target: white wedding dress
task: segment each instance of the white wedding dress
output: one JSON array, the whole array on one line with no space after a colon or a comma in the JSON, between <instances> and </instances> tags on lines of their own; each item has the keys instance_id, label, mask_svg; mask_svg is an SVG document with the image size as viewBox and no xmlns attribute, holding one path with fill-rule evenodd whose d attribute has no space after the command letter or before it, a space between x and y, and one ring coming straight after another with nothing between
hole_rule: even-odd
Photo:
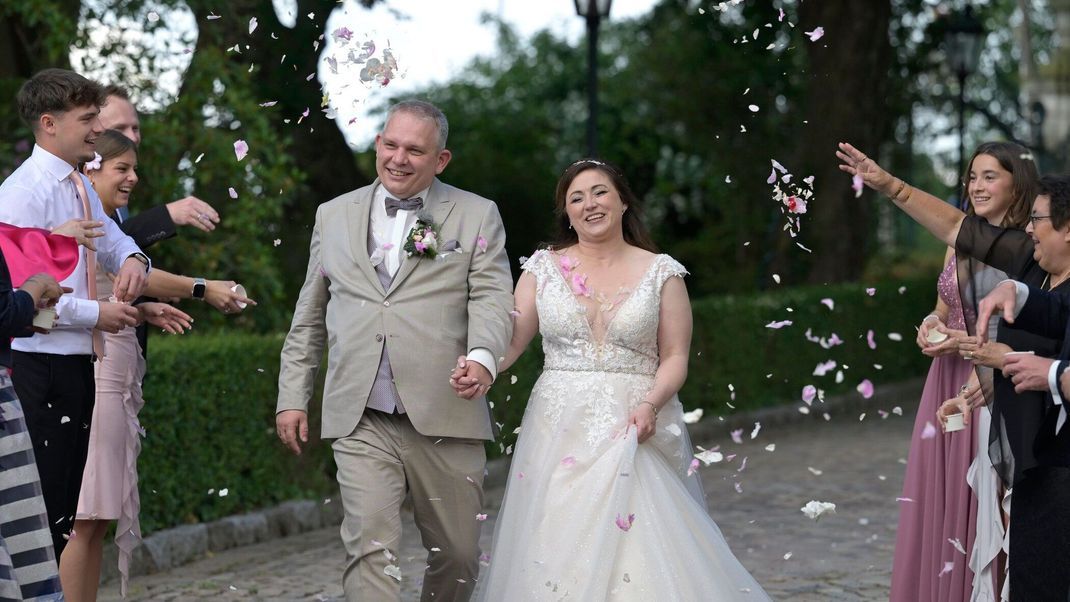
<instances>
[{"instance_id":1,"label":"white wedding dress","mask_svg":"<svg viewBox=\"0 0 1070 602\"><path fill-rule=\"evenodd\" d=\"M611 600L703 602L770 599L734 556L707 510L698 475L687 475L693 455L679 400L674 397L658 414L656 435L638 445L634 428L624 434L626 419L651 388L658 365L657 337L661 289L667 278L686 274L684 267L667 255L657 256L631 294L618 303L599 337L557 263L558 255L540 250L523 265L537 280L537 308L546 362L526 409L495 534L489 566L482 579L481 598L487 601L573 600L582 602Z\"/></svg>"}]
</instances>

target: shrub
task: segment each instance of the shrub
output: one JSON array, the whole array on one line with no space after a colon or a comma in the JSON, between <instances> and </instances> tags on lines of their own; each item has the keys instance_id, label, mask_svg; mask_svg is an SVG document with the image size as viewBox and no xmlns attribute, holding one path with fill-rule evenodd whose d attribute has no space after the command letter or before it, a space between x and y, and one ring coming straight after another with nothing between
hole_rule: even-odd
<instances>
[{"instance_id":1,"label":"shrub","mask_svg":"<svg viewBox=\"0 0 1070 602\"><path fill-rule=\"evenodd\" d=\"M140 463L143 530L147 532L183 523L206 521L296 498L316 498L334 491L334 469L330 446L318 441L318 395L311 405L310 443L298 458L283 449L274 432L274 412L282 334L260 335L229 333L180 337L155 337L150 347L149 373L145 385L146 404L141 419L147 434ZM935 288L931 279L901 283L878 285L872 297L858 284L777 289L771 293L709 297L693 301L695 324L689 378L680 396L688 410L699 407L716 416L800 399L802 387L810 383L830 394L851 390L866 377L878 386L923 374L929 360L915 349L913 325L932 308ZM538 340L491 391L495 420L501 425L502 436L487 448L492 456L501 455L513 442L531 389L542 367L541 347ZM813 337L839 336L844 342L828 349L805 338L807 328ZM838 367L822 377L813 376L814 366L832 358ZM781 329L766 328L767 323L788 319L794 323ZM867 331L873 329L877 349L868 348ZM820 302L824 297L835 300L831 310ZM901 333L902 341L889 340L889 333ZM840 384L835 382L837 369L845 374Z\"/></svg>"}]
</instances>

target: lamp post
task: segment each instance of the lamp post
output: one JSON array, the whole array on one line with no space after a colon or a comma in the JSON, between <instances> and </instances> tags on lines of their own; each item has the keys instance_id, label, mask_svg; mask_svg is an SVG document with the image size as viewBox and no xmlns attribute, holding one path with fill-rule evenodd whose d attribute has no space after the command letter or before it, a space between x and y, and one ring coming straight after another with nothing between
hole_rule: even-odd
<instances>
[{"instance_id":1,"label":"lamp post","mask_svg":"<svg viewBox=\"0 0 1070 602\"><path fill-rule=\"evenodd\" d=\"M977 70L981 52L986 34L982 23L975 17L972 5L967 5L964 11L956 14L952 17L946 29L945 50L948 63L958 82L958 118L959 140L958 173L960 178L964 175L965 165L965 87L967 78Z\"/></svg>"},{"instance_id":2,"label":"lamp post","mask_svg":"<svg viewBox=\"0 0 1070 602\"><path fill-rule=\"evenodd\" d=\"M601 20L609 16L612 0L574 0L576 11L578 15L585 18L587 26L588 50L588 95L589 109L587 129L587 135L588 155L593 158L597 156L597 111L598 107L597 94L597 38Z\"/></svg>"}]
</instances>

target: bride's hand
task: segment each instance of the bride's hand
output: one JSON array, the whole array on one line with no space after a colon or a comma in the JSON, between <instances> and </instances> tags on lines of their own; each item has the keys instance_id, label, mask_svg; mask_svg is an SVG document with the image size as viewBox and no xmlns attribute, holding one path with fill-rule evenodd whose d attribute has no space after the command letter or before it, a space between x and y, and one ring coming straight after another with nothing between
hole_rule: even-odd
<instances>
[{"instance_id":1,"label":"bride's hand","mask_svg":"<svg viewBox=\"0 0 1070 602\"><path fill-rule=\"evenodd\" d=\"M635 427L637 432L637 437L638 443L643 443L656 433L656 417L653 406L649 402L640 404L640 405L633 409L628 419L628 429Z\"/></svg>"}]
</instances>

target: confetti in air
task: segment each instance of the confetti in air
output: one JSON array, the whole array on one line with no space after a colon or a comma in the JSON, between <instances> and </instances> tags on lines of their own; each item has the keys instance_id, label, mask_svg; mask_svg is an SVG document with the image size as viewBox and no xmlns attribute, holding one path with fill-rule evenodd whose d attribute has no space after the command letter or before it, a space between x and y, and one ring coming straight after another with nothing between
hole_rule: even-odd
<instances>
[{"instance_id":1,"label":"confetti in air","mask_svg":"<svg viewBox=\"0 0 1070 602\"><path fill-rule=\"evenodd\" d=\"M836 505L833 503L812 500L800 509L808 518L816 521L820 519L823 515L828 514L835 513Z\"/></svg>"},{"instance_id":2,"label":"confetti in air","mask_svg":"<svg viewBox=\"0 0 1070 602\"><path fill-rule=\"evenodd\" d=\"M801 220L800 215L807 213L809 203L813 196L813 175L803 179L801 184L797 182L792 174L780 163L773 158L771 172L766 182L773 186L772 197L778 204L781 211L785 216L786 222L782 229L787 230L792 238L797 237L801 229Z\"/></svg>"}]
</instances>

